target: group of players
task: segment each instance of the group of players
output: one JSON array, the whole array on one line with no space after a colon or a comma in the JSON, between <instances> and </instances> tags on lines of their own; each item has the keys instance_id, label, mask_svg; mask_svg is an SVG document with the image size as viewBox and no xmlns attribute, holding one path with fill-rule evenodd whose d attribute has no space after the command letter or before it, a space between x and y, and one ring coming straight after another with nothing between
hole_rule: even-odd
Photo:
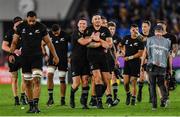
<instances>
[{"instance_id":1,"label":"group of players","mask_svg":"<svg viewBox=\"0 0 180 117\"><path fill-rule=\"evenodd\" d=\"M72 82L70 94L70 104L71 108L75 108L75 94L81 82L82 90L80 100L83 109L87 109L89 108L87 103L89 90L89 80L91 80L91 99L89 105L91 106L95 106L100 109L103 109L102 98L105 92L106 98L106 103L109 107L116 106L120 101L117 94L118 92L118 86L117 79L121 74L117 71L120 65L118 58L119 55L123 56L125 63L123 75L124 87L127 95L126 100L126 105L136 105L136 91L137 79L140 78L139 83L139 87L137 99L140 103L142 99L142 90L146 72L144 65L147 60L140 61L148 38L152 36L150 29L151 29L151 25L150 21L142 21L142 33L139 33L138 25L132 24L130 28L130 34L121 39L115 34L116 30L116 24L113 22L107 22L107 19L98 14L93 15L91 21L92 25L88 27L88 20L84 18L77 19L77 27L71 36L64 32L58 24L54 24L48 33L47 29L45 25L37 21L37 16L35 12L31 11L27 13L27 17L24 21L19 17L14 18L14 29L7 33L3 41L2 48L5 51L9 53L9 67L12 74L12 88L15 99L15 105L20 105L17 90L17 73L18 69L22 68L23 77L21 99L22 104L27 104L27 100L30 107L27 113L39 113L40 111L38 105L41 87L40 84L40 79L42 76L42 61L43 57L48 62L47 77L47 83L49 98L47 102L48 107L54 104L53 93L54 86L53 79L55 70L58 69L58 74L60 81L60 95L61 93L60 103L62 106L66 104L65 100L66 90L66 84L65 79L68 68L68 43L71 43L72 49L70 59L72 78ZM171 48L173 55L177 50L177 42L175 37L166 32L167 23L161 21L156 24L159 25L163 28L162 36L171 40ZM50 54L48 55L45 48L46 44L50 50ZM129 86L131 80L132 87L132 93ZM152 97L150 92L150 102L152 102ZM112 86L110 82L112 79Z\"/></svg>"}]
</instances>

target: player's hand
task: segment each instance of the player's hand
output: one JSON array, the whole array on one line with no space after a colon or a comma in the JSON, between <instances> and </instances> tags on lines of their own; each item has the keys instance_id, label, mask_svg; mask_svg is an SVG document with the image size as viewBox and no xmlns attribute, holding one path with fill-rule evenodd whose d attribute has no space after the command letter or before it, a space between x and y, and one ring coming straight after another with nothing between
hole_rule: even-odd
<instances>
[{"instance_id":1,"label":"player's hand","mask_svg":"<svg viewBox=\"0 0 180 117\"><path fill-rule=\"evenodd\" d=\"M174 70L170 69L169 68L168 72L172 77L173 72L173 71Z\"/></svg>"},{"instance_id":2,"label":"player's hand","mask_svg":"<svg viewBox=\"0 0 180 117\"><path fill-rule=\"evenodd\" d=\"M124 60L127 61L130 59L128 57L124 57Z\"/></svg>"},{"instance_id":3,"label":"player's hand","mask_svg":"<svg viewBox=\"0 0 180 117\"><path fill-rule=\"evenodd\" d=\"M127 61L134 59L134 56L127 56L129 57L125 57L124 60Z\"/></svg>"},{"instance_id":4,"label":"player's hand","mask_svg":"<svg viewBox=\"0 0 180 117\"><path fill-rule=\"evenodd\" d=\"M108 43L101 43L101 46L104 48L108 49L110 47Z\"/></svg>"},{"instance_id":5,"label":"player's hand","mask_svg":"<svg viewBox=\"0 0 180 117\"><path fill-rule=\"evenodd\" d=\"M144 69L141 65L140 70L140 75L143 75L144 73Z\"/></svg>"},{"instance_id":6,"label":"player's hand","mask_svg":"<svg viewBox=\"0 0 180 117\"><path fill-rule=\"evenodd\" d=\"M15 58L13 54L9 55L8 59L10 63L14 63L15 62Z\"/></svg>"},{"instance_id":7,"label":"player's hand","mask_svg":"<svg viewBox=\"0 0 180 117\"><path fill-rule=\"evenodd\" d=\"M118 58L115 59L115 64L116 66L120 66L120 61L119 63Z\"/></svg>"},{"instance_id":8,"label":"player's hand","mask_svg":"<svg viewBox=\"0 0 180 117\"><path fill-rule=\"evenodd\" d=\"M53 57L53 61L56 66L59 62L59 60L58 56L54 56L56 57Z\"/></svg>"},{"instance_id":9,"label":"player's hand","mask_svg":"<svg viewBox=\"0 0 180 117\"><path fill-rule=\"evenodd\" d=\"M21 49L17 49L14 51L14 55L15 54L18 56L22 55L21 54Z\"/></svg>"},{"instance_id":10,"label":"player's hand","mask_svg":"<svg viewBox=\"0 0 180 117\"><path fill-rule=\"evenodd\" d=\"M94 33L94 31L91 36L91 38L95 41L100 41L100 36L99 38L100 34L99 32Z\"/></svg>"}]
</instances>

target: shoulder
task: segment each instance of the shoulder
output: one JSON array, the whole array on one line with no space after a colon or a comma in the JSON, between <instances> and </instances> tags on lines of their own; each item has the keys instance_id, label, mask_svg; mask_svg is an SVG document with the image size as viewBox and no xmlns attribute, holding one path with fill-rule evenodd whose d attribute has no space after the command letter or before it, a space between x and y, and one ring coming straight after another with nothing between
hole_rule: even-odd
<instances>
[{"instance_id":1,"label":"shoulder","mask_svg":"<svg viewBox=\"0 0 180 117\"><path fill-rule=\"evenodd\" d=\"M171 43L171 40L168 39L163 37L163 40L168 43Z\"/></svg>"},{"instance_id":2,"label":"shoulder","mask_svg":"<svg viewBox=\"0 0 180 117\"><path fill-rule=\"evenodd\" d=\"M47 29L47 26L44 24L39 22L35 22L38 24L36 24L38 28L45 29Z\"/></svg>"},{"instance_id":3,"label":"shoulder","mask_svg":"<svg viewBox=\"0 0 180 117\"><path fill-rule=\"evenodd\" d=\"M113 40L121 40L121 39L116 33L113 37Z\"/></svg>"},{"instance_id":4,"label":"shoulder","mask_svg":"<svg viewBox=\"0 0 180 117\"><path fill-rule=\"evenodd\" d=\"M157 37L153 36L151 36L152 37L148 37L147 41L148 39L149 41Z\"/></svg>"},{"instance_id":5,"label":"shoulder","mask_svg":"<svg viewBox=\"0 0 180 117\"><path fill-rule=\"evenodd\" d=\"M9 35L13 35L14 34L14 30L12 29L10 29L4 34Z\"/></svg>"},{"instance_id":6,"label":"shoulder","mask_svg":"<svg viewBox=\"0 0 180 117\"><path fill-rule=\"evenodd\" d=\"M147 42L148 43L152 41L153 39L154 41L155 36L150 36L152 37L148 37Z\"/></svg>"},{"instance_id":7,"label":"shoulder","mask_svg":"<svg viewBox=\"0 0 180 117\"><path fill-rule=\"evenodd\" d=\"M20 29L21 29L27 26L27 21L24 21L17 26L17 30Z\"/></svg>"},{"instance_id":8,"label":"shoulder","mask_svg":"<svg viewBox=\"0 0 180 117\"><path fill-rule=\"evenodd\" d=\"M130 35L126 35L125 37L124 35L124 39L128 40L129 39L132 37Z\"/></svg>"},{"instance_id":9,"label":"shoulder","mask_svg":"<svg viewBox=\"0 0 180 117\"><path fill-rule=\"evenodd\" d=\"M61 36L68 36L70 34L66 33L68 32L62 31L59 33L63 35Z\"/></svg>"},{"instance_id":10,"label":"shoulder","mask_svg":"<svg viewBox=\"0 0 180 117\"><path fill-rule=\"evenodd\" d=\"M71 35L73 36L80 35L80 32L76 30L74 30Z\"/></svg>"},{"instance_id":11,"label":"shoulder","mask_svg":"<svg viewBox=\"0 0 180 117\"><path fill-rule=\"evenodd\" d=\"M52 38L53 34L52 31L48 31L49 36L51 36Z\"/></svg>"},{"instance_id":12,"label":"shoulder","mask_svg":"<svg viewBox=\"0 0 180 117\"><path fill-rule=\"evenodd\" d=\"M101 30L108 31L109 33L109 29L107 27L101 26Z\"/></svg>"}]
</instances>

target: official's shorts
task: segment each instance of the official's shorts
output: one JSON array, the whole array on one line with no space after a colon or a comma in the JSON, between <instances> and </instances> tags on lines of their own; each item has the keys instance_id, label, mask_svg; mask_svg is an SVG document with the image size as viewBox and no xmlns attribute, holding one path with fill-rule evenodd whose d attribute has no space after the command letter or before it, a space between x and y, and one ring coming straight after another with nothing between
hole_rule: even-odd
<instances>
[{"instance_id":1,"label":"official's shorts","mask_svg":"<svg viewBox=\"0 0 180 117\"><path fill-rule=\"evenodd\" d=\"M15 59L15 62L14 63L10 63L8 60L9 72L15 72L19 70L17 69L20 69L22 65L22 60L21 56L18 56L14 55Z\"/></svg>"},{"instance_id":2,"label":"official's shorts","mask_svg":"<svg viewBox=\"0 0 180 117\"><path fill-rule=\"evenodd\" d=\"M32 73L32 69L37 69L42 70L43 63L42 60L42 55L36 55L32 56L22 56L22 73Z\"/></svg>"},{"instance_id":3,"label":"official's shorts","mask_svg":"<svg viewBox=\"0 0 180 117\"><path fill-rule=\"evenodd\" d=\"M124 73L122 74L136 77L138 77L140 76L140 68L141 60L139 59L132 59L134 60L125 61L124 66Z\"/></svg>"}]
</instances>

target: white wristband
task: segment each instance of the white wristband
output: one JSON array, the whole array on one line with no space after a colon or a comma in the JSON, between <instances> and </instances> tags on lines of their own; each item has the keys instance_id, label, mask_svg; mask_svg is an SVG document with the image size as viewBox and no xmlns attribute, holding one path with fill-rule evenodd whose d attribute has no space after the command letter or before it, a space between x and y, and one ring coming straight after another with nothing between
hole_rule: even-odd
<instances>
[{"instance_id":1,"label":"white wristband","mask_svg":"<svg viewBox=\"0 0 180 117\"><path fill-rule=\"evenodd\" d=\"M130 60L134 58L134 56L129 56L128 59Z\"/></svg>"}]
</instances>

